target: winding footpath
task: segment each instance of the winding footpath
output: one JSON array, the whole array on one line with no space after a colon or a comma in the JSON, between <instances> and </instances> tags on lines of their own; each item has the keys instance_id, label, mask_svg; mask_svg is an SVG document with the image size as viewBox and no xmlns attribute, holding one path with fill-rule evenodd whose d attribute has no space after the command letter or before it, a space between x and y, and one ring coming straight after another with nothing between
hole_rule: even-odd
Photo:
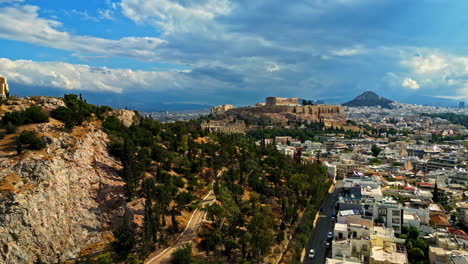
<instances>
[{"instance_id":1,"label":"winding footpath","mask_svg":"<svg viewBox=\"0 0 468 264\"><path fill-rule=\"evenodd\" d=\"M176 240L175 244L169 247L164 250L159 254L146 261L145 264L154 264L159 263L163 264L170 263L171 255L175 250L187 243L191 243L196 236L200 227L204 220L206 212L202 210L196 209L193 213L185 229L179 236ZM201 203L199 208L203 208L212 204L216 201L216 197L212 189L203 199ZM217 178L221 175L223 171L218 173Z\"/></svg>"}]
</instances>

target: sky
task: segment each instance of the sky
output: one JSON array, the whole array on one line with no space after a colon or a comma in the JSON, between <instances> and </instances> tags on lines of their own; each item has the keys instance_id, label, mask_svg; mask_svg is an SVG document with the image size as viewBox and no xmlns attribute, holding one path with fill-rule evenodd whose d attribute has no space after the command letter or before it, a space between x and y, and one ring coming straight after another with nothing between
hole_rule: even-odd
<instances>
[{"instance_id":1,"label":"sky","mask_svg":"<svg viewBox=\"0 0 468 264\"><path fill-rule=\"evenodd\" d=\"M76 1L49 0L0 0L0 75L7 77L12 93L20 96L33 95L59 96L65 93L81 93L93 103L110 105L116 107L129 106L138 110L157 110L177 105L189 108L198 105L213 105L224 104L247 105L262 101L267 96L296 97L308 99L324 99L329 102L342 103L369 89L395 101L424 103L445 99L463 101L468 99L468 18L465 14L468 9L468 1L422 0L298 0L291 1L265 0L84 0Z\"/></svg>"}]
</instances>

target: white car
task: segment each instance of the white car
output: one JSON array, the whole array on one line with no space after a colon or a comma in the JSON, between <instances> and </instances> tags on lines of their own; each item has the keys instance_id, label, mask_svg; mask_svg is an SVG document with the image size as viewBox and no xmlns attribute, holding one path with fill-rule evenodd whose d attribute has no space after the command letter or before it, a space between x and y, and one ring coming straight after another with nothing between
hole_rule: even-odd
<instances>
[{"instance_id":1,"label":"white car","mask_svg":"<svg viewBox=\"0 0 468 264\"><path fill-rule=\"evenodd\" d=\"M314 249L310 249L309 254L309 258L314 258L315 256L315 250Z\"/></svg>"},{"instance_id":2,"label":"white car","mask_svg":"<svg viewBox=\"0 0 468 264\"><path fill-rule=\"evenodd\" d=\"M330 239L334 238L333 237L333 233L332 232L328 232L327 238Z\"/></svg>"}]
</instances>

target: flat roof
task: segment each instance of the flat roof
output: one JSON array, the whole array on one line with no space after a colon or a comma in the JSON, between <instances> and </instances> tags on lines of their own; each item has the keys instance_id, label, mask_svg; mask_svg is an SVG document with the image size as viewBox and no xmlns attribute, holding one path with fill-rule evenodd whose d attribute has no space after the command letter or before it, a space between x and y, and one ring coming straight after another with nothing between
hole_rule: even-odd
<instances>
[{"instance_id":1,"label":"flat roof","mask_svg":"<svg viewBox=\"0 0 468 264\"><path fill-rule=\"evenodd\" d=\"M334 229L336 231L347 231L347 224L337 223L336 222Z\"/></svg>"}]
</instances>

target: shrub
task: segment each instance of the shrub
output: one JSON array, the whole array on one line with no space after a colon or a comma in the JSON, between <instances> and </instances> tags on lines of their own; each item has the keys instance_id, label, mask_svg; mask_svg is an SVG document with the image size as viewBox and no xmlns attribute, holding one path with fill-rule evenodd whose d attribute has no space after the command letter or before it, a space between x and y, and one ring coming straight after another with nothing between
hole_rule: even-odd
<instances>
[{"instance_id":1,"label":"shrub","mask_svg":"<svg viewBox=\"0 0 468 264\"><path fill-rule=\"evenodd\" d=\"M36 132L32 131L22 131L18 137L16 138L17 150L18 154L21 154L24 149L37 150L39 150L45 148L46 144L41 138L37 137L37 136Z\"/></svg>"},{"instance_id":2,"label":"shrub","mask_svg":"<svg viewBox=\"0 0 468 264\"><path fill-rule=\"evenodd\" d=\"M34 123L44 123L49 121L49 116L43 111L41 107L34 105L23 111L17 111L7 112L2 119L2 124L6 124L10 123L16 126L20 126L22 125Z\"/></svg>"},{"instance_id":3,"label":"shrub","mask_svg":"<svg viewBox=\"0 0 468 264\"><path fill-rule=\"evenodd\" d=\"M176 250L171 254L172 258L171 263L176 264L191 264L192 262L192 248L190 244L188 243L184 245Z\"/></svg>"},{"instance_id":4,"label":"shrub","mask_svg":"<svg viewBox=\"0 0 468 264\"><path fill-rule=\"evenodd\" d=\"M15 132L17 127L10 122L9 121L5 127L5 130L6 134L11 134Z\"/></svg>"},{"instance_id":5,"label":"shrub","mask_svg":"<svg viewBox=\"0 0 468 264\"><path fill-rule=\"evenodd\" d=\"M56 119L62 121L65 125L65 129L70 129L77 125L80 125L84 120L84 118L82 114L78 112L75 112L70 109L66 107L59 107L51 112L51 116Z\"/></svg>"},{"instance_id":6,"label":"shrub","mask_svg":"<svg viewBox=\"0 0 468 264\"><path fill-rule=\"evenodd\" d=\"M100 264L109 264L113 263L110 253L109 252L107 253L102 254L97 257L97 263Z\"/></svg>"}]
</instances>

